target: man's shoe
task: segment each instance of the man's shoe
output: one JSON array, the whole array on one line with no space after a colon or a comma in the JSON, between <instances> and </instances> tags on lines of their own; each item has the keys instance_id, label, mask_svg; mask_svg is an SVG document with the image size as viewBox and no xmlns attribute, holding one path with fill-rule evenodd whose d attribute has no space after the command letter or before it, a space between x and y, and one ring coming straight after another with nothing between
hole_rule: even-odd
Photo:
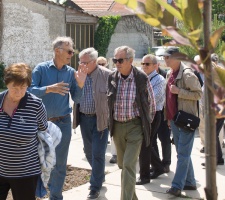
<instances>
[{"instance_id":1,"label":"man's shoe","mask_svg":"<svg viewBox=\"0 0 225 200\"><path fill-rule=\"evenodd\" d=\"M204 147L202 147L202 150L201 148L200 153L205 153Z\"/></svg>"},{"instance_id":2,"label":"man's shoe","mask_svg":"<svg viewBox=\"0 0 225 200\"><path fill-rule=\"evenodd\" d=\"M97 191L91 190L87 198L88 199L97 199L99 196L100 195L100 191Z\"/></svg>"},{"instance_id":3,"label":"man's shoe","mask_svg":"<svg viewBox=\"0 0 225 200\"><path fill-rule=\"evenodd\" d=\"M181 190L180 190L176 188L171 187L170 189L165 192L172 195L173 195L177 197L180 197L181 195Z\"/></svg>"},{"instance_id":4,"label":"man's shoe","mask_svg":"<svg viewBox=\"0 0 225 200\"><path fill-rule=\"evenodd\" d=\"M195 186L189 185L185 185L183 189L184 190L197 190L197 187Z\"/></svg>"},{"instance_id":5,"label":"man's shoe","mask_svg":"<svg viewBox=\"0 0 225 200\"><path fill-rule=\"evenodd\" d=\"M155 169L152 167L150 167L150 173L154 172Z\"/></svg>"},{"instance_id":6,"label":"man's shoe","mask_svg":"<svg viewBox=\"0 0 225 200\"><path fill-rule=\"evenodd\" d=\"M170 171L170 166L169 165L165 165L164 170L165 173L169 173Z\"/></svg>"},{"instance_id":7,"label":"man's shoe","mask_svg":"<svg viewBox=\"0 0 225 200\"><path fill-rule=\"evenodd\" d=\"M217 165L224 165L224 159L223 158L217 161Z\"/></svg>"},{"instance_id":8,"label":"man's shoe","mask_svg":"<svg viewBox=\"0 0 225 200\"><path fill-rule=\"evenodd\" d=\"M150 179L155 179L159 176L165 173L164 171L159 171L155 170L150 176Z\"/></svg>"},{"instance_id":9,"label":"man's shoe","mask_svg":"<svg viewBox=\"0 0 225 200\"><path fill-rule=\"evenodd\" d=\"M117 155L113 155L110 159L109 162L113 164L117 163Z\"/></svg>"},{"instance_id":10,"label":"man's shoe","mask_svg":"<svg viewBox=\"0 0 225 200\"><path fill-rule=\"evenodd\" d=\"M138 179L137 177L136 184L137 185L143 185L149 183L150 183L150 179L144 178L141 179L140 176Z\"/></svg>"}]
</instances>

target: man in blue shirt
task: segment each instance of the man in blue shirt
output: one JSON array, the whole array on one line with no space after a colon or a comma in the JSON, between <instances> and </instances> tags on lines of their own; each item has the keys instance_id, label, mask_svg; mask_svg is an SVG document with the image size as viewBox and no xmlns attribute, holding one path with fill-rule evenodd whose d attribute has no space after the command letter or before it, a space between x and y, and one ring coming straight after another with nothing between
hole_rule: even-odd
<instances>
[{"instance_id":1,"label":"man in blue shirt","mask_svg":"<svg viewBox=\"0 0 225 200\"><path fill-rule=\"evenodd\" d=\"M72 67L68 66L74 53L73 46L74 45L72 39L69 37L57 37L53 42L54 56L52 60L41 63L37 65L34 69L32 73L32 83L30 89L29 87L30 92L34 94L42 99L47 111L48 120L56 124L61 130L62 134L62 138L60 144L56 148L56 165L51 174L48 186L50 190L50 200L63 200L62 190L66 173L66 168L69 146L71 138L71 118L70 114L72 109L69 103L69 92L71 97L74 102L79 103L80 98L82 94L82 89L84 85L87 73L86 72L86 68L82 67L75 71Z\"/></svg>"}]
</instances>

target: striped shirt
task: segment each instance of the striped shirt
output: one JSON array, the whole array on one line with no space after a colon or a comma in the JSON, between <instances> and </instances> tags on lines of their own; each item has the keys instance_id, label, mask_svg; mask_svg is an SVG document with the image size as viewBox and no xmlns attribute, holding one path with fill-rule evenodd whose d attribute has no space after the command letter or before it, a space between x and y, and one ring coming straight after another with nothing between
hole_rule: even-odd
<instances>
[{"instance_id":1,"label":"striped shirt","mask_svg":"<svg viewBox=\"0 0 225 200\"><path fill-rule=\"evenodd\" d=\"M28 92L25 95L20 101L20 102L12 117L9 116L3 109L3 104L7 91L3 91L5 92L0 93L0 176L3 177L12 178L27 177L40 174L41 172L37 144L38 146L37 134L38 130L43 131L47 129L47 116L45 108L41 100Z\"/></svg>"},{"instance_id":2,"label":"striped shirt","mask_svg":"<svg viewBox=\"0 0 225 200\"><path fill-rule=\"evenodd\" d=\"M141 115L139 113L138 107L135 100L136 96L136 84L133 72L133 70L132 70L129 76L125 79L122 77L120 73L119 74L118 86L117 89L116 100L114 104L114 120L122 122L130 120ZM153 90L149 80L147 83L147 87L149 95L150 108L151 118L153 120L155 113L155 104Z\"/></svg>"},{"instance_id":3,"label":"striped shirt","mask_svg":"<svg viewBox=\"0 0 225 200\"><path fill-rule=\"evenodd\" d=\"M161 111L163 108L165 100L166 87L166 83L164 77L157 73L155 69L152 73L148 76L152 86L154 94L156 106L156 111Z\"/></svg>"},{"instance_id":4,"label":"striped shirt","mask_svg":"<svg viewBox=\"0 0 225 200\"><path fill-rule=\"evenodd\" d=\"M86 78L85 83L83 90L83 95L81 96L80 103L80 112L87 114L95 114L95 103L93 97L92 84L92 80L91 76L88 75Z\"/></svg>"}]
</instances>

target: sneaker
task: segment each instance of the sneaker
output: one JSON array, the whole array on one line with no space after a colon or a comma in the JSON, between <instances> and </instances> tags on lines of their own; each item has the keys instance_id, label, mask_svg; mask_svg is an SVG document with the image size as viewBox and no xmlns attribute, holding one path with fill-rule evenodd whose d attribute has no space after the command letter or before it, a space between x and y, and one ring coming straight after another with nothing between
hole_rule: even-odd
<instances>
[{"instance_id":1,"label":"sneaker","mask_svg":"<svg viewBox=\"0 0 225 200\"><path fill-rule=\"evenodd\" d=\"M100 192L98 191L91 190L87 198L88 199L98 199L98 198L100 194Z\"/></svg>"},{"instance_id":2,"label":"sneaker","mask_svg":"<svg viewBox=\"0 0 225 200\"><path fill-rule=\"evenodd\" d=\"M113 164L117 163L117 155L113 155L110 159L109 162Z\"/></svg>"}]
</instances>

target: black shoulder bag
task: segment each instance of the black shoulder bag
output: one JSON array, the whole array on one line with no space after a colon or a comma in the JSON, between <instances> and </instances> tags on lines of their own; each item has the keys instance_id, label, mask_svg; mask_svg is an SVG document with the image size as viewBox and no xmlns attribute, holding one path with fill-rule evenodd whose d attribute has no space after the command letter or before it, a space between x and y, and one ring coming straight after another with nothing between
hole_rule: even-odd
<instances>
[{"instance_id":1,"label":"black shoulder bag","mask_svg":"<svg viewBox=\"0 0 225 200\"><path fill-rule=\"evenodd\" d=\"M199 126L200 122L200 118L194 115L181 110L180 109L174 117L173 120L174 120L174 124L178 127L183 129L188 132L194 132ZM198 114L199 116L199 105L197 100Z\"/></svg>"}]
</instances>

